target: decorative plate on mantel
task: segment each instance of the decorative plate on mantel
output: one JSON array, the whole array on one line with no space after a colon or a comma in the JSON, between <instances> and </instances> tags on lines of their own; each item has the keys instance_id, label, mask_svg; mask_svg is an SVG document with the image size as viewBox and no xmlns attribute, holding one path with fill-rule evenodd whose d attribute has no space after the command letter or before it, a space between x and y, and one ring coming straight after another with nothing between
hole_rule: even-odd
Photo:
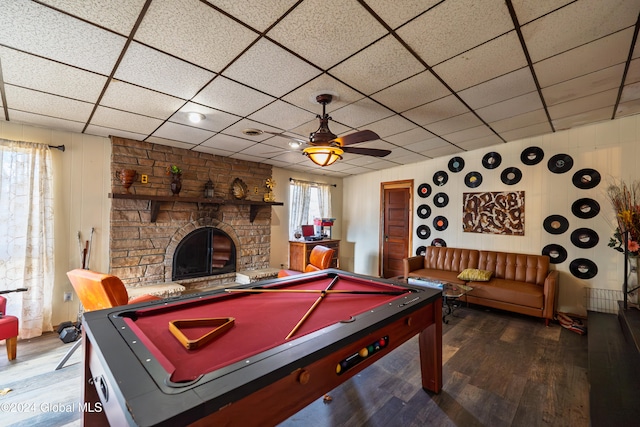
<instances>
[{"instance_id":1,"label":"decorative plate on mantel","mask_svg":"<svg viewBox=\"0 0 640 427\"><path fill-rule=\"evenodd\" d=\"M246 198L248 194L248 187L241 179L237 178L233 180L232 187L232 193L235 198L240 200Z\"/></svg>"}]
</instances>

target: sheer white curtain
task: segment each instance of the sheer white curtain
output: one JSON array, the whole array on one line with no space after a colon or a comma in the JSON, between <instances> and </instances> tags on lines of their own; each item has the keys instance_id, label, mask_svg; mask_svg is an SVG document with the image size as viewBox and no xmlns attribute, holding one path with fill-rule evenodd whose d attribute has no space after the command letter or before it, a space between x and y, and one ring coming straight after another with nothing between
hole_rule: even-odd
<instances>
[{"instance_id":1,"label":"sheer white curtain","mask_svg":"<svg viewBox=\"0 0 640 427\"><path fill-rule=\"evenodd\" d=\"M0 139L0 289L4 290L25 287L30 289L26 292L7 294L7 312L18 317L20 326L19 336L24 339L41 335L43 331L52 330L51 320L54 265L52 164L50 151L48 145Z\"/></svg>"},{"instance_id":2,"label":"sheer white curtain","mask_svg":"<svg viewBox=\"0 0 640 427\"><path fill-rule=\"evenodd\" d=\"M301 227L302 224L307 224L309 214L310 196L310 191L311 187L310 183L302 181L291 180L290 208L289 227L289 236L290 240L294 240L294 232Z\"/></svg>"},{"instance_id":3,"label":"sheer white curtain","mask_svg":"<svg viewBox=\"0 0 640 427\"><path fill-rule=\"evenodd\" d=\"M326 217L331 217L331 195L330 193L331 185L327 184L322 184L318 183L316 185L318 189L318 201L320 213L321 217L328 218Z\"/></svg>"}]
</instances>

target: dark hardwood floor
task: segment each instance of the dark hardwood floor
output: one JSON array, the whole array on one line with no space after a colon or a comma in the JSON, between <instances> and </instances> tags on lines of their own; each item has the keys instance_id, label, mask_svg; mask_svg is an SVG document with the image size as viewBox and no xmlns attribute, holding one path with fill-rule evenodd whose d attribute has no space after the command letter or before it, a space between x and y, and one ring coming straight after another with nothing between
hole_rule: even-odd
<instances>
[{"instance_id":1,"label":"dark hardwood floor","mask_svg":"<svg viewBox=\"0 0 640 427\"><path fill-rule=\"evenodd\" d=\"M578 335L555 324L547 328L540 319L475 308L460 308L443 328L443 360L444 388L437 396L421 390L420 371L417 356L417 339L413 339L328 394L333 400L324 404L322 397L283 423L281 427L302 426L506 426L589 426L589 399L587 337ZM7 387L13 390L0 398L0 426L79 426L80 414L77 410L80 399L81 351L77 351L62 370L54 371L56 365L71 345L62 343L54 332L40 338L18 342L18 358L11 363L6 360L4 348L0 348L0 390ZM6 412L7 404L27 406L22 413Z\"/></svg>"}]
</instances>

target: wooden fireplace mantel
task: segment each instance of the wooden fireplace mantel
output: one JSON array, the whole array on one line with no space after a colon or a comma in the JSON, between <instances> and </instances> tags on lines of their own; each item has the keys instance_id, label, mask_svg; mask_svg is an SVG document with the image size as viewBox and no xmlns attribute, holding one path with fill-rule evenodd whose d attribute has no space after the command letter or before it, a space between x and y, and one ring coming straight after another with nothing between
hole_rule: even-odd
<instances>
[{"instance_id":1,"label":"wooden fireplace mantel","mask_svg":"<svg viewBox=\"0 0 640 427\"><path fill-rule=\"evenodd\" d=\"M173 202L194 203L203 204L226 205L250 205L250 222L253 223L260 209L269 206L282 206L283 202L270 202L247 200L228 200L216 198L193 197L171 196L143 195L131 194L108 193L109 198L118 199L143 200L149 201L149 209L151 214L150 218L150 222L156 222L157 216L160 210L160 202Z\"/></svg>"}]
</instances>

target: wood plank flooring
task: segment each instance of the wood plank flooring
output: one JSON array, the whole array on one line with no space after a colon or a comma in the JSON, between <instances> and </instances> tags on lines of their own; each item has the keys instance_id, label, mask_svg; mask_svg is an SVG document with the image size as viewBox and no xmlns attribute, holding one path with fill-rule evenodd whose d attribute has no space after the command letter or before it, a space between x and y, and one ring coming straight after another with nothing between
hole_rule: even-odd
<instances>
[{"instance_id":1,"label":"wood plank flooring","mask_svg":"<svg viewBox=\"0 0 640 427\"><path fill-rule=\"evenodd\" d=\"M587 337L578 335L556 325L545 327L542 320L476 307L458 309L447 325L443 325L443 361L444 387L439 395L424 392L421 387L417 340L411 340L330 393L332 401L325 404L322 397L283 423L280 427L307 426L491 426L552 426L589 427L589 399ZM54 371L56 365L72 344L63 344L54 332L39 338L18 342L18 358L12 362L6 361L4 345L0 345L0 389L8 387L14 390L0 398L0 426L80 426L78 410L80 400L81 350L77 351L62 370ZM1 411L8 404L27 405L27 410L21 413ZM54 411L54 403L62 410Z\"/></svg>"}]
</instances>

